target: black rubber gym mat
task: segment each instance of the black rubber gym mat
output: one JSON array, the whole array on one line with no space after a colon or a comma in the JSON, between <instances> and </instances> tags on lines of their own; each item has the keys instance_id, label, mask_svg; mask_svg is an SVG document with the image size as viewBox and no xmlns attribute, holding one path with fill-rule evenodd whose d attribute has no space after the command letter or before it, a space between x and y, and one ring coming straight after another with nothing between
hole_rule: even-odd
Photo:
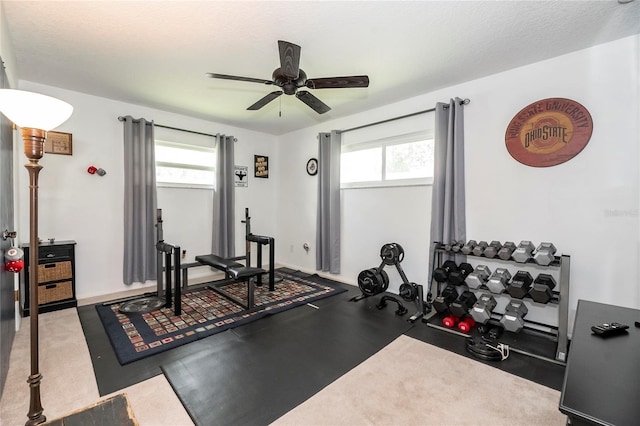
<instances>
[{"instance_id":1,"label":"black rubber gym mat","mask_svg":"<svg viewBox=\"0 0 640 426\"><path fill-rule=\"evenodd\" d=\"M231 330L240 341L229 341L205 351L163 365L162 370L195 423L199 425L261 425L270 423L295 407L356 366L414 326L403 317L396 317L393 309L379 310L375 308L377 297L357 302L348 302L348 298L360 292L350 292L349 297L344 294L323 300L318 309L307 306L284 312L288 316L277 315Z\"/></svg>"},{"instance_id":2,"label":"black rubber gym mat","mask_svg":"<svg viewBox=\"0 0 640 426\"><path fill-rule=\"evenodd\" d=\"M92 362L100 396L104 396L153 377L162 373L160 366L173 361L182 359L196 353L207 350L211 347L217 347L229 341L238 341L238 335L227 332L221 333L126 365L121 365L117 359L94 305L77 307L80 320L89 350ZM350 291L332 297L314 302L318 306L346 300L352 296L360 293L356 287L341 284ZM276 314L280 321L286 322L290 315L297 317L300 313L296 309L313 310L308 305ZM289 269L282 268L284 272L295 274L303 278L312 277L322 278ZM338 282L329 280L333 285Z\"/></svg>"}]
</instances>

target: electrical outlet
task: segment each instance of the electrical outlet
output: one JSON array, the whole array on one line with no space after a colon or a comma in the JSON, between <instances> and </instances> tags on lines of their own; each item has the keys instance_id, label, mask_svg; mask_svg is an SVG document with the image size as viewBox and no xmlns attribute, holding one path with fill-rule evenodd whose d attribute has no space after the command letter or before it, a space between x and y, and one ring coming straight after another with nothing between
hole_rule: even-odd
<instances>
[{"instance_id":1,"label":"electrical outlet","mask_svg":"<svg viewBox=\"0 0 640 426\"><path fill-rule=\"evenodd\" d=\"M294 251L294 245L292 245L294 244L290 245L290 253L293 253Z\"/></svg>"}]
</instances>

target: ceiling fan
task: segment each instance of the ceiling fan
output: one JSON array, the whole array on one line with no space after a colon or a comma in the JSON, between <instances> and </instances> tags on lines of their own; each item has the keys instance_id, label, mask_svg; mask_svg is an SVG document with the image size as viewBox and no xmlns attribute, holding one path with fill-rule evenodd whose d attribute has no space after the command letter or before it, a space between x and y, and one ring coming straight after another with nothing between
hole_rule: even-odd
<instances>
[{"instance_id":1,"label":"ceiling fan","mask_svg":"<svg viewBox=\"0 0 640 426\"><path fill-rule=\"evenodd\" d=\"M369 79L367 75L359 76L316 78L308 79L306 74L299 66L301 47L292 43L280 40L278 44L280 57L280 67L275 70L272 75L272 80L267 80L214 73L207 73L207 77L222 79L251 82L277 86L281 89L268 94L246 109L249 110L258 110L283 94L295 96L319 114L327 113L331 108L307 91L298 89L304 87L311 89L368 87Z\"/></svg>"}]
</instances>

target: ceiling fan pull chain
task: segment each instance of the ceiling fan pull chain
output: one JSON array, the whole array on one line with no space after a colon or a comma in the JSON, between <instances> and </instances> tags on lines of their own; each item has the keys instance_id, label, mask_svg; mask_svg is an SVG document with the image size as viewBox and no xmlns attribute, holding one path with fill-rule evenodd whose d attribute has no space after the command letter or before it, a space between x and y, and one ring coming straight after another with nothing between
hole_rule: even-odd
<instances>
[{"instance_id":1,"label":"ceiling fan pull chain","mask_svg":"<svg viewBox=\"0 0 640 426\"><path fill-rule=\"evenodd\" d=\"M279 117L283 116L282 115L282 99L280 96L279 103Z\"/></svg>"}]
</instances>

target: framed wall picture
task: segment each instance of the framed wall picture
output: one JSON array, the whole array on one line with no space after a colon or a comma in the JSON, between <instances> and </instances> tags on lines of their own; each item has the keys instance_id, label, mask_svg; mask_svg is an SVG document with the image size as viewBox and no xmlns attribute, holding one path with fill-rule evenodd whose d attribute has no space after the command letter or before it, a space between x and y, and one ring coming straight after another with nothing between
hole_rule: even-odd
<instances>
[{"instance_id":1,"label":"framed wall picture","mask_svg":"<svg viewBox=\"0 0 640 426\"><path fill-rule=\"evenodd\" d=\"M254 155L254 161L255 167L254 176L257 178L268 178L269 176L268 160L268 156L258 155Z\"/></svg>"},{"instance_id":2,"label":"framed wall picture","mask_svg":"<svg viewBox=\"0 0 640 426\"><path fill-rule=\"evenodd\" d=\"M47 153L68 155L72 155L72 134L60 132L48 131L47 134L44 145L44 152Z\"/></svg>"},{"instance_id":3,"label":"framed wall picture","mask_svg":"<svg viewBox=\"0 0 640 426\"><path fill-rule=\"evenodd\" d=\"M234 165L234 177L235 175L234 182L236 187L248 187L248 166L244 166Z\"/></svg>"}]
</instances>

